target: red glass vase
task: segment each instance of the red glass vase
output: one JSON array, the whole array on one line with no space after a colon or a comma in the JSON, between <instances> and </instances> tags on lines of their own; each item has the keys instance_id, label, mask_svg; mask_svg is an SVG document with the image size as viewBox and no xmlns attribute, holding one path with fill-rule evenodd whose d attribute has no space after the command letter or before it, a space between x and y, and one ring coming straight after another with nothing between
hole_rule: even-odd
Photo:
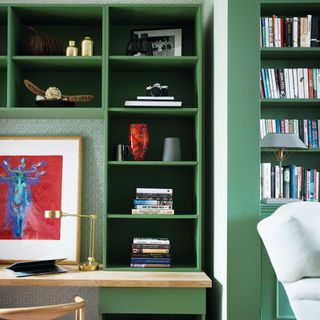
<instances>
[{"instance_id":1,"label":"red glass vase","mask_svg":"<svg viewBox=\"0 0 320 320\"><path fill-rule=\"evenodd\" d=\"M149 135L148 126L147 124L139 123L132 123L134 124L130 124L129 133L129 149L132 156L136 161L141 161L145 160L146 154L148 148L149 142Z\"/></svg>"}]
</instances>

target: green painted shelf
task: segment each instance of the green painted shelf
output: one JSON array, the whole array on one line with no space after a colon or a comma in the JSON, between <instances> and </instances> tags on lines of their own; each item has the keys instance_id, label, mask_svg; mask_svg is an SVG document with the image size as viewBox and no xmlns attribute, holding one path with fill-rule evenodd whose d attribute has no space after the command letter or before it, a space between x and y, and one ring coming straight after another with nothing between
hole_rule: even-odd
<instances>
[{"instance_id":1,"label":"green painted shelf","mask_svg":"<svg viewBox=\"0 0 320 320\"><path fill-rule=\"evenodd\" d=\"M151 70L166 70L170 71L175 70L192 70L196 65L198 61L198 56L109 56L109 65L112 70Z\"/></svg>"},{"instance_id":2,"label":"green painted shelf","mask_svg":"<svg viewBox=\"0 0 320 320\"><path fill-rule=\"evenodd\" d=\"M108 214L107 217L111 219L197 219L199 215L191 214L176 214L172 215L166 214L138 214L134 215L130 214Z\"/></svg>"},{"instance_id":3,"label":"green painted shelf","mask_svg":"<svg viewBox=\"0 0 320 320\"><path fill-rule=\"evenodd\" d=\"M299 107L308 107L312 106L316 107L320 106L320 99L261 99L260 103L262 108L263 107L273 107L277 105L282 106Z\"/></svg>"},{"instance_id":4,"label":"green painted shelf","mask_svg":"<svg viewBox=\"0 0 320 320\"><path fill-rule=\"evenodd\" d=\"M261 57L261 59L275 60L280 59L292 59L296 60L297 59L301 59L306 60L304 59L320 60L320 49L319 47L309 48L299 48L301 47L295 48L291 47L277 48L266 48L264 47L260 49Z\"/></svg>"},{"instance_id":5,"label":"green painted shelf","mask_svg":"<svg viewBox=\"0 0 320 320\"><path fill-rule=\"evenodd\" d=\"M199 162L195 161L108 161L108 165L113 166L197 166Z\"/></svg>"},{"instance_id":6,"label":"green painted shelf","mask_svg":"<svg viewBox=\"0 0 320 320\"><path fill-rule=\"evenodd\" d=\"M37 70L41 71L54 70L67 70L80 71L84 70L87 71L93 70L91 71L101 70L102 64L102 57L100 56L83 57L81 56L74 57L64 56L13 56L12 59L17 65L25 70Z\"/></svg>"},{"instance_id":7,"label":"green painted shelf","mask_svg":"<svg viewBox=\"0 0 320 320\"><path fill-rule=\"evenodd\" d=\"M286 152L295 153L320 153L320 149L318 148L312 148L308 149L294 150L285 150ZM261 153L273 152L276 150L261 150Z\"/></svg>"},{"instance_id":8,"label":"green painted shelf","mask_svg":"<svg viewBox=\"0 0 320 320\"><path fill-rule=\"evenodd\" d=\"M109 116L114 117L118 117L129 116L138 117L142 115L147 117L150 116L157 116L161 117L161 116L184 117L191 117L197 114L199 109L195 108L130 108L121 107L117 108L108 108Z\"/></svg>"},{"instance_id":9,"label":"green painted shelf","mask_svg":"<svg viewBox=\"0 0 320 320\"><path fill-rule=\"evenodd\" d=\"M103 119L104 115L104 112L102 108L42 108L38 107L30 108L0 108L0 118L4 118L8 119L12 118L31 119L82 119Z\"/></svg>"},{"instance_id":10,"label":"green painted shelf","mask_svg":"<svg viewBox=\"0 0 320 320\"><path fill-rule=\"evenodd\" d=\"M118 266L120 267L114 266L116 267L111 266L109 268L108 266L108 271L140 271L147 272L145 271L152 272L194 272L199 271L197 268L193 267L182 267L184 266L178 267L180 266L175 267L175 266L168 268L138 268L124 267Z\"/></svg>"}]
</instances>

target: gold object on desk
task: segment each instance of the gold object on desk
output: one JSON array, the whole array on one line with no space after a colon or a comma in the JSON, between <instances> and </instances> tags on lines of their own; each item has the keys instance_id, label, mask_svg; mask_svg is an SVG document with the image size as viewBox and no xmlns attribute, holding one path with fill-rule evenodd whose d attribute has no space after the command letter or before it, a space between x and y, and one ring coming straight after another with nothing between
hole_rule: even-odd
<instances>
[{"instance_id":1,"label":"gold object on desk","mask_svg":"<svg viewBox=\"0 0 320 320\"><path fill-rule=\"evenodd\" d=\"M78 49L79 48L75 47L75 41L71 40L69 41L69 45L66 50L66 56L78 56Z\"/></svg>"},{"instance_id":2,"label":"gold object on desk","mask_svg":"<svg viewBox=\"0 0 320 320\"><path fill-rule=\"evenodd\" d=\"M93 54L93 42L91 38L90 37L86 37L82 40L81 47L81 55L84 56L92 56Z\"/></svg>"},{"instance_id":3,"label":"gold object on desk","mask_svg":"<svg viewBox=\"0 0 320 320\"><path fill-rule=\"evenodd\" d=\"M45 210L44 214L45 218L58 218L60 219L67 216L83 218L89 218L90 220L89 241L89 251L87 261L79 265L79 270L84 271L93 271L98 270L99 266L94 257L95 242L94 240L95 230L96 218L96 214L90 214L86 215L80 214L72 214L63 212L60 210Z\"/></svg>"}]
</instances>

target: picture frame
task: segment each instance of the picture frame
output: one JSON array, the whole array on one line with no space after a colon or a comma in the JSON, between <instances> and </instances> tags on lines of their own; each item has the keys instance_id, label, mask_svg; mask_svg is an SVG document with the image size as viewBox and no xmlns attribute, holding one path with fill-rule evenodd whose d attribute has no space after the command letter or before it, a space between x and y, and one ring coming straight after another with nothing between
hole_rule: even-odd
<instances>
[{"instance_id":1,"label":"picture frame","mask_svg":"<svg viewBox=\"0 0 320 320\"><path fill-rule=\"evenodd\" d=\"M60 219L45 219L44 210L60 210L70 213L81 213L82 159L82 136L52 136L48 137L30 136L2 137L0 139L0 263L10 263L18 261L24 261L65 258L64 264L78 264L80 260L80 218L64 217Z\"/></svg>"},{"instance_id":2,"label":"picture frame","mask_svg":"<svg viewBox=\"0 0 320 320\"><path fill-rule=\"evenodd\" d=\"M152 46L154 50L152 55L165 56L182 56L182 28L173 28L169 29L138 30L134 30L132 34L137 34L140 38L142 33L147 33L149 38L152 42ZM167 49L167 44L171 44L171 49ZM161 45L161 42L165 44Z\"/></svg>"}]
</instances>

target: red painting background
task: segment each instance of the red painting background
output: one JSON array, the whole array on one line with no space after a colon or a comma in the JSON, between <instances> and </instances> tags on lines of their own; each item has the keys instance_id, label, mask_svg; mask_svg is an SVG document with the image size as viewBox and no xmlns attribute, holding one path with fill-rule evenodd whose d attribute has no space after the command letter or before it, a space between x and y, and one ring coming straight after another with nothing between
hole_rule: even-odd
<instances>
[{"instance_id":1,"label":"red painting background","mask_svg":"<svg viewBox=\"0 0 320 320\"><path fill-rule=\"evenodd\" d=\"M31 165L41 162L46 163L38 168L37 171L45 171L45 174L41 176L37 184L28 184L29 190L29 196L31 199L31 205L26 208L26 222L23 234L19 239L12 235L11 226L6 230L4 229L7 210L7 196L9 185L4 183L0 183L0 239L17 240L25 239L32 240L60 240L60 229L61 219L46 219L44 216L44 211L49 209L56 210L61 210L62 178L62 168L63 156L11 156L0 156L0 164L5 159L14 170L20 163L21 158L25 158L26 170L30 169ZM8 175L2 166L0 168L0 175Z\"/></svg>"}]
</instances>

